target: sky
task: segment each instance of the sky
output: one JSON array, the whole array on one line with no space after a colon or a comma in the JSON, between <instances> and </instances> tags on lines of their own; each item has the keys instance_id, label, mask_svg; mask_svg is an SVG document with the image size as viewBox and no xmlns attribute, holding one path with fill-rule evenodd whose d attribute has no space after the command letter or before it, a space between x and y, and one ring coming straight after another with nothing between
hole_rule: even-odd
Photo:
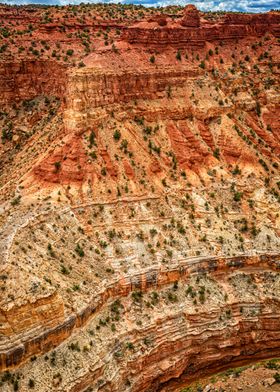
<instances>
[{"instance_id":1,"label":"sky","mask_svg":"<svg viewBox=\"0 0 280 392\"><path fill-rule=\"evenodd\" d=\"M130 3L147 6L163 6L176 4L177 5L195 4L197 8L203 11L216 11L220 10L248 12L265 12L274 9L280 9L280 0L104 0L40 0L0 0L0 3L13 4L42 4L55 5L78 4L83 1L85 3L101 3L99 2L108 3L113 2L125 4L129 4Z\"/></svg>"}]
</instances>

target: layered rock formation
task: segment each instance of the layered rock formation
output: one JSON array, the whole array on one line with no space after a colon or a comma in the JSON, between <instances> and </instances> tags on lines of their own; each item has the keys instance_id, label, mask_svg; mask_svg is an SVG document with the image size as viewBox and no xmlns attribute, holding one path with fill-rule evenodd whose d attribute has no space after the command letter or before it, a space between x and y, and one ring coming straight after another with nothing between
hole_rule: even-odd
<instances>
[{"instance_id":1,"label":"layered rock formation","mask_svg":"<svg viewBox=\"0 0 280 392\"><path fill-rule=\"evenodd\" d=\"M0 188L0 249L2 260L0 267L0 352L1 388L6 392L16 388L25 391L34 387L39 391L175 391L204 375L261 359L279 356L279 289L280 203L279 74L279 13L273 12L264 15L204 14L192 7L158 11L126 6L84 6L41 9L0 7L3 18L0 77L1 101Z\"/></svg>"},{"instance_id":2,"label":"layered rock formation","mask_svg":"<svg viewBox=\"0 0 280 392\"><path fill-rule=\"evenodd\" d=\"M66 68L52 61L36 61L29 60L18 62L11 61L0 62L0 75L1 95L0 100L1 104L16 102L33 99L41 95L53 95L59 97L63 97L65 89L65 76Z\"/></svg>"},{"instance_id":3,"label":"layered rock formation","mask_svg":"<svg viewBox=\"0 0 280 392\"><path fill-rule=\"evenodd\" d=\"M123 39L134 45L148 45L157 49L168 47L171 43L173 47L182 48L203 48L207 42L227 41L232 42L235 40L244 38L249 36L260 37L267 33L271 33L279 37L280 33L280 18L278 13L274 13L263 15L238 15L232 14L218 20L211 21L200 18L199 14L194 6L188 6L185 10L179 26L178 22L174 23L171 19L167 24L162 27L155 28L152 23L148 24L141 23L126 27L123 31Z\"/></svg>"},{"instance_id":4,"label":"layered rock formation","mask_svg":"<svg viewBox=\"0 0 280 392\"><path fill-rule=\"evenodd\" d=\"M192 5L189 5L185 7L183 17L181 21L181 25L185 27L194 27L198 28L200 25L200 19L199 12L196 8L196 7Z\"/></svg>"}]
</instances>

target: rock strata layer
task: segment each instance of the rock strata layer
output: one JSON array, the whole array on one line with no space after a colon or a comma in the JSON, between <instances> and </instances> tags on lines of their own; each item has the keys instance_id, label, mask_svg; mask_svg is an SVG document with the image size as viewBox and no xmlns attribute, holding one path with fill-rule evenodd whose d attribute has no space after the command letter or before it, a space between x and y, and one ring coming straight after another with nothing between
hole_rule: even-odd
<instances>
[{"instance_id":1,"label":"rock strata layer","mask_svg":"<svg viewBox=\"0 0 280 392\"><path fill-rule=\"evenodd\" d=\"M279 303L280 293L280 218L279 53L280 21L278 12L257 15L202 13L192 6L155 10L143 7L99 4L61 7L0 7L1 26L0 65L0 127L2 131L0 146L0 388L3 392L36 390L70 392L177 391L204 376L232 367L280 355Z\"/></svg>"}]
</instances>

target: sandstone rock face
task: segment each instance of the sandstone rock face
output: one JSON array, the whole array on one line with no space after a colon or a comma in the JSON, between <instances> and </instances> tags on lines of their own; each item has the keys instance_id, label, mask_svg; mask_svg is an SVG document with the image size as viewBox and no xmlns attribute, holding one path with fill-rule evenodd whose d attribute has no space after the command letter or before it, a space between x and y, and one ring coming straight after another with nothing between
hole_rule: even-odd
<instances>
[{"instance_id":1,"label":"sandstone rock face","mask_svg":"<svg viewBox=\"0 0 280 392\"><path fill-rule=\"evenodd\" d=\"M199 27L200 25L200 21L199 12L196 8L196 7L192 5L189 5L185 7L184 11L184 15L181 21L181 25L185 27Z\"/></svg>"},{"instance_id":2,"label":"sandstone rock face","mask_svg":"<svg viewBox=\"0 0 280 392\"><path fill-rule=\"evenodd\" d=\"M141 24L129 26L123 29L123 39L132 44L145 45L159 49L167 48L170 43L177 48L199 48L204 47L206 42L213 42L219 40L232 42L237 39L241 39L250 36L258 37L268 33L272 33L279 37L280 33L280 16L276 13L270 13L263 15L228 15L222 20L213 22L200 23L199 13L194 6L187 6L184 11L184 15L180 21L180 25L171 23L163 29L152 29L147 26L142 26Z\"/></svg>"},{"instance_id":3,"label":"sandstone rock face","mask_svg":"<svg viewBox=\"0 0 280 392\"><path fill-rule=\"evenodd\" d=\"M271 350L275 356L279 355L278 336L279 326L279 306L270 302L252 303L244 301L240 302L227 304L223 310L213 307L210 314L189 314L187 309L165 319L158 319L155 331L150 326L146 333L158 341L152 344L153 349L147 351L139 364L135 351L136 358L129 359L129 372L134 373L139 367L145 371L132 388L133 392L152 388L152 390L173 390L177 383L175 379L179 376L191 380L199 374L207 374L214 365L218 370L227 366L228 362L246 363L253 354L260 359L266 356L266 351ZM95 320L94 313L100 315L106 306L105 302L111 302L115 298L126 297L135 290L149 293L153 290L161 290L173 284L173 289L174 296L181 295L177 287L193 287L184 284L193 282L195 277L200 276L203 282L214 290L223 290L220 284L225 278L233 286L242 284L243 279L248 285L248 278L261 281L270 275L270 282L274 281L275 272L279 267L278 255L271 256L231 258L227 260L215 258L210 259L182 261L179 265L168 271L153 269L142 274L124 277L116 284L111 284L74 317L68 318L55 328L47 328L46 324L42 334L37 332L35 339L31 336L22 339L20 345L1 353L1 370L18 364L27 357L55 347L69 336L74 328L80 328L91 319ZM111 390L119 390L121 380L123 358L117 361L120 373L115 381L111 380ZM139 337L133 339L132 343L136 345L140 338L146 336L143 328ZM226 329L227 345L220 329L223 325ZM172 333L173 337L169 342L164 340L164 335ZM91 380L85 375L83 388L90 384ZM17 330L13 330L13 334L18 333L20 337L22 332L17 325ZM215 300L211 298L212 293L208 290L206 296L210 295L209 300ZM187 318L187 325L183 327L183 318ZM250 273L257 267L259 272L255 274ZM213 329L211 335L207 338L209 328ZM204 345L203 353L200 352L200 344ZM178 299L171 301L175 307ZM196 355L201 360L193 362ZM142 298L139 304L136 300L136 306L142 305ZM188 289L190 297L193 289ZM112 382L116 382L115 387L112 387ZM168 357L170 365L166 364ZM220 359L216 358L219 352ZM218 316L224 320L219 321ZM50 318L44 313L45 318ZM212 363L211 357L215 358ZM224 347L222 351L220 345Z\"/></svg>"},{"instance_id":4,"label":"sandstone rock face","mask_svg":"<svg viewBox=\"0 0 280 392\"><path fill-rule=\"evenodd\" d=\"M12 61L8 62L0 61L0 83L1 93L0 100L1 104L17 101L33 99L39 95L54 95L62 97L65 89L65 75L66 69L57 65L54 61L28 61L16 62Z\"/></svg>"},{"instance_id":5,"label":"sandstone rock face","mask_svg":"<svg viewBox=\"0 0 280 392\"><path fill-rule=\"evenodd\" d=\"M204 14L192 7L153 14L149 9L109 6L106 18L100 5L74 8L26 8L0 7L0 17L4 21L0 73L0 126L2 130L0 149L0 367L3 392L10 392L16 382L24 392L32 387L41 392L55 390L66 392L93 391L175 391L205 375L266 358L278 357L280 353L279 305L280 229L279 45L279 14L272 12L264 15Z\"/></svg>"}]
</instances>

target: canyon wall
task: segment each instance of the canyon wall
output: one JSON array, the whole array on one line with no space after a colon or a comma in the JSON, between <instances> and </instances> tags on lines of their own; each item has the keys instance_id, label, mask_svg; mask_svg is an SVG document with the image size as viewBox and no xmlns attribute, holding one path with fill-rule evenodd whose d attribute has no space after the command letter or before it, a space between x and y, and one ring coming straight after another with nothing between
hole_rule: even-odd
<instances>
[{"instance_id":1,"label":"canyon wall","mask_svg":"<svg viewBox=\"0 0 280 392\"><path fill-rule=\"evenodd\" d=\"M192 23L184 22L179 27L179 22L170 25L160 26L146 24L145 26L137 25L125 27L122 34L122 39L134 45L146 45L150 48L165 48L170 46L182 49L191 48L203 48L207 42L212 42L223 41L224 43L231 42L248 37L260 37L266 34L273 34L278 38L280 35L280 18L277 12L264 15L242 15L230 14L215 23L211 22L205 22L193 27ZM194 21L192 15L190 15L190 21ZM188 16L188 11L186 11L185 17Z\"/></svg>"},{"instance_id":2,"label":"canyon wall","mask_svg":"<svg viewBox=\"0 0 280 392\"><path fill-rule=\"evenodd\" d=\"M34 380L37 389L42 392L58 389L65 392L173 391L204 375L234 366L280 355L280 275L280 219L279 214L280 190L279 89L279 13L271 12L263 15L203 14L191 5L175 14L114 5L110 16L104 21L106 6L105 5L43 9L0 7L0 16L7 15L3 41L7 44L0 54L0 102L4 109L0 116L2 131L0 149L1 176L0 213L2 262L0 266L0 372L18 377L23 392L29 390L28 381ZM10 392L10 381L3 386Z\"/></svg>"},{"instance_id":3,"label":"canyon wall","mask_svg":"<svg viewBox=\"0 0 280 392\"><path fill-rule=\"evenodd\" d=\"M72 334L74 329L82 327L110 301L127 296L135 290L139 290L144 293L151 290L163 288L178 281L181 285L192 277L206 275L220 279L237 271L279 271L280 267L279 255L242 256L230 258L219 258L215 257L193 260L180 261L177 266L166 270L162 269L154 269L132 276L123 276L119 280L111 284L91 300L87 306L76 314L62 320L63 313L58 302L58 307L52 303L50 307L52 313L52 317L47 309L48 305L45 300L39 300L35 309L33 304L26 305L18 310L20 318L14 315L18 322L13 326L14 319L10 312L2 313L6 323L6 329L4 333L9 339L5 342L2 337L1 347L5 347L5 351L0 352L0 371L18 366L32 356L47 352L59 345ZM232 326L232 338L228 342L230 357L225 349L221 353L221 363L225 366L233 360L240 361L246 361L248 353L252 356L266 357L273 348L279 353L279 304L277 299L270 314L262 315L258 322L248 320L236 321ZM180 369L176 358L177 365L172 367L163 377L167 380L182 374L190 364L195 353L185 356L190 348L189 338L183 336L177 344L177 349L173 342L170 346L158 347L159 352L145 359L146 363L154 364L155 360L165 360L172 350L174 356L177 350L184 356L180 360ZM197 328L196 323L201 324L206 334L216 316L214 312L209 315L201 315L188 319L195 324L192 328ZM225 344L223 335L219 331L216 339L212 333L208 352L204 350L204 354L215 357L215 351L220 352L219 344ZM201 357L201 362L196 360L196 364L191 365L190 375L194 378L211 364L211 360L205 364ZM238 309L245 303L235 303L228 307L232 313L232 318L240 318ZM148 378L145 382L132 390L138 391L149 388L150 382ZM199 349L200 344L205 341L205 337L199 335L200 342L192 340L191 347ZM156 384L164 383L163 379L157 380L156 374L150 373L154 385L153 390L157 390ZM141 366L138 362L130 368ZM35 312L42 316L37 320ZM51 320L57 324L52 328ZM265 335L265 341L259 338ZM39 306L46 309L40 311ZM146 368L144 362L141 367ZM47 320L49 325L45 325ZM219 359L217 364L219 368Z\"/></svg>"},{"instance_id":4,"label":"canyon wall","mask_svg":"<svg viewBox=\"0 0 280 392\"><path fill-rule=\"evenodd\" d=\"M169 67L162 70L130 70L119 72L107 72L91 69L77 71L69 75L68 83L66 93L67 109L75 111L86 112L96 108L105 106L116 103L126 103L137 99L149 100L158 99L166 96L168 87L172 88L183 87L188 79L192 79L202 74L199 70L195 69L175 70Z\"/></svg>"},{"instance_id":5,"label":"canyon wall","mask_svg":"<svg viewBox=\"0 0 280 392\"><path fill-rule=\"evenodd\" d=\"M62 98L64 94L66 83L66 68L57 64L56 62L52 61L29 60L17 61L9 60L11 61L0 61L0 87L1 91L0 100L0 104L9 104L19 102L23 100L29 100L41 95L50 96L55 96L59 98Z\"/></svg>"}]
</instances>

